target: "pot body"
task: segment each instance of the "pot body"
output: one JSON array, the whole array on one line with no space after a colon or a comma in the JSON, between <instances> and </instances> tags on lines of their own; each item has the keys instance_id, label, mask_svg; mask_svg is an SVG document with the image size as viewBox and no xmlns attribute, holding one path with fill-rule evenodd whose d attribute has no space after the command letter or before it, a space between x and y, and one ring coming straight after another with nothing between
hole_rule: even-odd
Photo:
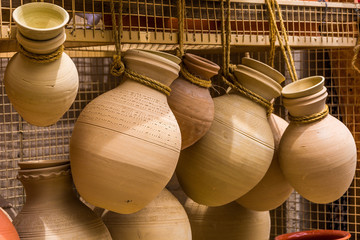
<instances>
[{"instance_id":1,"label":"pot body","mask_svg":"<svg viewBox=\"0 0 360 240\"><path fill-rule=\"evenodd\" d=\"M4 79L4 83L7 95L17 112L29 123L38 126L48 126L57 122L69 108L72 104L76 97L79 83L78 73L74 63L66 53L62 53L61 58L50 63L36 63L31 61L21 54L17 52L11 59L6 68Z\"/></svg>"},{"instance_id":2,"label":"pot body","mask_svg":"<svg viewBox=\"0 0 360 240\"><path fill-rule=\"evenodd\" d=\"M278 157L279 144L282 136L284 132L288 125L286 121L274 114L271 114L268 119L274 138L275 146L275 150L273 158L270 166L264 177L261 180L255 187L243 196L237 200L238 203L247 208L258 211L265 211L277 208L279 206L284 203L291 193L293 189L286 179L282 172L280 168Z\"/></svg>"},{"instance_id":3,"label":"pot body","mask_svg":"<svg viewBox=\"0 0 360 240\"><path fill-rule=\"evenodd\" d=\"M346 240L351 238L351 234L347 232L338 230L308 230L310 231L306 231L290 233L285 234L275 237L275 240Z\"/></svg>"},{"instance_id":4,"label":"pot body","mask_svg":"<svg viewBox=\"0 0 360 240\"><path fill-rule=\"evenodd\" d=\"M126 79L120 86L96 98L85 107L75 124L70 143L70 156L74 182L78 191L85 201L93 205L116 212L126 214L138 211L144 207L160 193L170 179L175 169L179 156L181 144L181 137L179 128L175 118L168 105L166 96L154 89L134 81ZM125 56L125 62L128 68L155 79L160 79L165 84L169 85L177 76L179 69L178 65L154 54L136 50L129 50Z\"/></svg>"},{"instance_id":5,"label":"pot body","mask_svg":"<svg viewBox=\"0 0 360 240\"><path fill-rule=\"evenodd\" d=\"M192 240L217 240L221 239L232 240L256 239L257 240L268 240L270 236L270 229L271 225L270 220L270 215L268 211L260 212L250 210L245 208L234 202L231 203L224 206L216 207L209 207L195 203L192 200L188 199L185 205L185 209L189 217L192 233Z\"/></svg>"},{"instance_id":6,"label":"pot body","mask_svg":"<svg viewBox=\"0 0 360 240\"><path fill-rule=\"evenodd\" d=\"M124 215L109 211L104 214L102 218L105 224L109 230L113 239L114 240L132 240L136 239L157 240L168 240L169 238L173 240L191 240L191 229L188 217L182 205L177 200L168 190L164 189L159 195L144 208L136 213Z\"/></svg>"},{"instance_id":7,"label":"pot body","mask_svg":"<svg viewBox=\"0 0 360 240\"><path fill-rule=\"evenodd\" d=\"M180 185L186 194L196 202L210 206L220 206L231 202L237 199L249 191L262 179L269 167L274 153L274 142L271 130L267 120L265 109L261 106L250 100L236 93L230 93L214 99L215 109L215 117L212 126L206 135L195 144L181 152L179 162L176 170Z\"/></svg>"},{"instance_id":8,"label":"pot body","mask_svg":"<svg viewBox=\"0 0 360 240\"><path fill-rule=\"evenodd\" d=\"M0 208L0 240L18 240L20 239L17 232L15 228L11 222L5 211Z\"/></svg>"},{"instance_id":9,"label":"pot body","mask_svg":"<svg viewBox=\"0 0 360 240\"><path fill-rule=\"evenodd\" d=\"M101 220L75 196L72 187L72 181L70 173L70 164L45 168L38 168L19 170L19 178L25 188L27 196L26 202L21 211L14 220L13 223L17 230L21 239L102 239L111 239L110 234Z\"/></svg>"}]
</instances>

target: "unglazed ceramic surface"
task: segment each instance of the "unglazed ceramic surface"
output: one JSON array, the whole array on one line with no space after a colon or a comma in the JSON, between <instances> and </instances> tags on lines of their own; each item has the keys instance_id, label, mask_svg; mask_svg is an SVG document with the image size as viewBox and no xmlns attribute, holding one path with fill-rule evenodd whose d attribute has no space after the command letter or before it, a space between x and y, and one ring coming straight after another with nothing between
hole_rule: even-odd
<instances>
[{"instance_id":1,"label":"unglazed ceramic surface","mask_svg":"<svg viewBox=\"0 0 360 240\"><path fill-rule=\"evenodd\" d=\"M20 239L15 228L11 222L5 211L0 208L0 240L20 240Z\"/></svg>"},{"instance_id":2,"label":"unglazed ceramic surface","mask_svg":"<svg viewBox=\"0 0 360 240\"><path fill-rule=\"evenodd\" d=\"M282 83L285 79L285 78L280 72L266 64L254 59L246 57L243 57L242 60L242 64L260 72L268 76L274 80L279 83Z\"/></svg>"},{"instance_id":3,"label":"unglazed ceramic surface","mask_svg":"<svg viewBox=\"0 0 360 240\"><path fill-rule=\"evenodd\" d=\"M191 230L188 217L183 207L173 195L168 190L164 189L160 194L143 209L133 214L120 214L112 212L106 212L102 218L105 224L109 230L113 239L114 240L132 240L136 239L149 240L191 240Z\"/></svg>"},{"instance_id":4,"label":"unglazed ceramic surface","mask_svg":"<svg viewBox=\"0 0 360 240\"><path fill-rule=\"evenodd\" d=\"M170 179L175 169L181 148L181 137L180 130L175 118L168 105L166 95L154 89L134 81L125 79L125 81L116 88L98 97L88 104L80 115L74 127L70 144L70 156L74 182L78 191L85 201L95 206L123 214L133 213L140 210L153 200L162 190ZM125 53L124 60L127 68L168 85L178 77L179 65L160 56L138 50L130 50Z\"/></svg>"},{"instance_id":5,"label":"unglazed ceramic surface","mask_svg":"<svg viewBox=\"0 0 360 240\"><path fill-rule=\"evenodd\" d=\"M270 166L264 177L261 180L256 186L242 197L237 200L238 203L247 208L258 211L265 211L274 209L284 203L294 189L291 186L285 178L281 170L279 165L278 154L279 145L282 135L289 124L286 121L274 114L271 114L268 119L274 138L275 146L275 150L273 158Z\"/></svg>"},{"instance_id":6,"label":"unglazed ceramic surface","mask_svg":"<svg viewBox=\"0 0 360 240\"><path fill-rule=\"evenodd\" d=\"M69 56L65 53L57 60L50 63L43 64L33 62L18 52L11 59L7 66L4 78L4 82L6 93L17 112L29 123L38 126L48 126L57 122L69 108L72 104L76 97L79 83L78 73L74 63Z\"/></svg>"},{"instance_id":7,"label":"unglazed ceramic surface","mask_svg":"<svg viewBox=\"0 0 360 240\"><path fill-rule=\"evenodd\" d=\"M285 234L275 237L275 240L346 240L351 238L351 234L348 232L337 230L308 230L310 231L305 231L289 233Z\"/></svg>"},{"instance_id":8,"label":"unglazed ceramic surface","mask_svg":"<svg viewBox=\"0 0 360 240\"><path fill-rule=\"evenodd\" d=\"M193 144L206 134L212 123L214 116L214 104L208 89L191 83L180 76L171 85L172 90L171 94L168 98L168 103L178 122L181 131L182 139L182 149L185 149ZM219 66L205 59L192 54L185 54L184 59L184 63L191 73L200 78L208 81L213 76L219 71Z\"/></svg>"},{"instance_id":9,"label":"unglazed ceramic surface","mask_svg":"<svg viewBox=\"0 0 360 240\"><path fill-rule=\"evenodd\" d=\"M325 77L321 76L312 76L310 77L301 79L288 85L283 88L282 92L282 96L286 98L298 98L307 96L312 95L322 90L324 86Z\"/></svg>"},{"instance_id":10,"label":"unglazed ceramic surface","mask_svg":"<svg viewBox=\"0 0 360 240\"><path fill-rule=\"evenodd\" d=\"M44 239L111 239L110 234L100 218L98 217L78 199L73 191L73 187L70 172L70 165L69 164L46 168L38 168L19 170L19 180L23 183L27 197L26 202L21 211L14 220L13 223L17 230L21 239L37 240Z\"/></svg>"},{"instance_id":11,"label":"unglazed ceramic surface","mask_svg":"<svg viewBox=\"0 0 360 240\"><path fill-rule=\"evenodd\" d=\"M184 207L189 217L193 240L217 240L221 239L232 240L268 240L270 236L270 229L271 225L269 212L265 211L261 212L249 210L234 202L220 207L209 207L195 203L190 199L188 199Z\"/></svg>"}]
</instances>

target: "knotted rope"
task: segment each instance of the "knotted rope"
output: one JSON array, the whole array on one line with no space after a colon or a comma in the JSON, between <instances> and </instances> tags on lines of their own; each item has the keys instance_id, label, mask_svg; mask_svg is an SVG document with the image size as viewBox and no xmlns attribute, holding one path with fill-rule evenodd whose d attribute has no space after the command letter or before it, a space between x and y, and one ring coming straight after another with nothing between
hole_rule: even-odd
<instances>
[{"instance_id":1,"label":"knotted rope","mask_svg":"<svg viewBox=\"0 0 360 240\"><path fill-rule=\"evenodd\" d=\"M50 63L54 61L59 59L61 57L64 50L64 46L62 45L56 50L53 52L49 54L40 54L32 53L28 51L21 45L20 46L20 52L23 56L27 57L30 61L37 63L41 63L42 64L46 63Z\"/></svg>"},{"instance_id":2,"label":"knotted rope","mask_svg":"<svg viewBox=\"0 0 360 240\"><path fill-rule=\"evenodd\" d=\"M313 114L311 115L298 117L292 116L289 113L288 116L290 121L296 123L302 124L311 123L322 119L326 117L329 113L329 109L328 105L326 105L324 110L318 113Z\"/></svg>"},{"instance_id":3,"label":"knotted rope","mask_svg":"<svg viewBox=\"0 0 360 240\"><path fill-rule=\"evenodd\" d=\"M354 55L352 59L352 62L351 63L354 69L359 73L360 73L360 69L356 66L356 61L357 61L360 50L360 31L359 27L360 21L360 17L358 14L358 26L357 24L358 30L358 36L356 45L353 50L354 51ZM357 8L356 10L358 10Z\"/></svg>"},{"instance_id":4,"label":"knotted rope","mask_svg":"<svg viewBox=\"0 0 360 240\"><path fill-rule=\"evenodd\" d=\"M119 0L119 9L118 28L117 28L116 24L116 17L115 12L114 1L112 0L110 2L112 21L113 36L115 40L115 43L116 53L113 57L113 61L110 67L110 72L113 76L118 77L120 77L124 71L125 70L125 66L121 59L121 40L123 31L122 12L122 0Z\"/></svg>"}]
</instances>

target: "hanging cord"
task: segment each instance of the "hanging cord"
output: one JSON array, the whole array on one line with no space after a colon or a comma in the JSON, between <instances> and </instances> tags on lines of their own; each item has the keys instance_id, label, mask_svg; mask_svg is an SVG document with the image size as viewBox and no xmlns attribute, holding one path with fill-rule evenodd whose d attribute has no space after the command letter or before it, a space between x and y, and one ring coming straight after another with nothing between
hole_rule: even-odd
<instances>
[{"instance_id":1,"label":"hanging cord","mask_svg":"<svg viewBox=\"0 0 360 240\"><path fill-rule=\"evenodd\" d=\"M227 6L227 14L226 23L225 25L224 9L223 0L221 2L221 15L222 33L221 38L222 40L223 58L222 81L233 89L237 90L239 93L258 104L264 107L267 111L267 115L270 115L273 111L273 105L268 101L264 98L241 85L234 75L233 73L236 68L235 65L230 64L230 58L231 36L230 13L230 0L226 0Z\"/></svg>"},{"instance_id":2,"label":"hanging cord","mask_svg":"<svg viewBox=\"0 0 360 240\"><path fill-rule=\"evenodd\" d=\"M325 105L325 109L322 111L321 112L306 116L297 117L291 116L292 115L288 114L288 117L291 122L302 124L311 123L322 119L326 117L329 113L329 109L328 105Z\"/></svg>"},{"instance_id":3,"label":"hanging cord","mask_svg":"<svg viewBox=\"0 0 360 240\"><path fill-rule=\"evenodd\" d=\"M56 50L53 52L49 54L40 54L32 53L28 51L21 45L20 46L20 52L23 56L27 57L30 61L37 63L43 64L46 63L50 63L54 61L59 59L61 57L64 50L64 46L62 45Z\"/></svg>"},{"instance_id":4,"label":"hanging cord","mask_svg":"<svg viewBox=\"0 0 360 240\"><path fill-rule=\"evenodd\" d=\"M293 58L291 52L290 46L288 40L288 38L283 20L280 7L277 1L278 0L266 0L267 6L268 6L270 19L274 28L277 37L286 63L288 68L289 73L292 81L297 81L298 79ZM276 10L277 9L279 17L281 29L283 37L283 38L281 36L279 30L277 26L275 14ZM272 4L276 5L276 9L272 7ZM285 47L282 41L282 39L284 40L285 44ZM288 53L289 57L287 55Z\"/></svg>"},{"instance_id":5,"label":"hanging cord","mask_svg":"<svg viewBox=\"0 0 360 240\"><path fill-rule=\"evenodd\" d=\"M116 77L120 77L124 71L125 69L124 63L122 62L121 57L121 41L123 28L122 17L122 0L119 0L119 9L118 28L117 28L116 24L116 16L115 12L114 1L112 0L110 2L112 21L113 36L115 40L115 43L116 53L113 57L113 63L111 64L110 71L111 74Z\"/></svg>"},{"instance_id":6,"label":"hanging cord","mask_svg":"<svg viewBox=\"0 0 360 240\"><path fill-rule=\"evenodd\" d=\"M269 16L269 32L270 48L268 62L271 67L274 68L274 62L275 56L276 44L275 46L276 40L276 33L274 24L271 20L270 15ZM272 9L275 9L275 6L273 0L272 3Z\"/></svg>"},{"instance_id":7,"label":"hanging cord","mask_svg":"<svg viewBox=\"0 0 360 240\"><path fill-rule=\"evenodd\" d=\"M360 50L360 28L359 30L360 24L360 20L359 9L357 8L358 4L356 4L356 10L354 10L358 13L357 16L358 17L357 22L358 33L356 46L354 47L353 52L354 50L354 55L351 63L354 69L359 73L360 73L360 69L356 66L356 64Z\"/></svg>"}]
</instances>

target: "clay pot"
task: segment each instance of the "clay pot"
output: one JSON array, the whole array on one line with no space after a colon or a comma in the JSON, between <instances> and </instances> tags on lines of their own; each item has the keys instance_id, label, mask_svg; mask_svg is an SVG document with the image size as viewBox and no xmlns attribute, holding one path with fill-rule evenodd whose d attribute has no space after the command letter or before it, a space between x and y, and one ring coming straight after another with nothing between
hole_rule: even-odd
<instances>
[{"instance_id":1,"label":"clay pot","mask_svg":"<svg viewBox=\"0 0 360 240\"><path fill-rule=\"evenodd\" d=\"M284 176L280 168L278 157L278 150L281 137L288 125L286 121L274 114L271 114L268 119L274 138L275 146L275 150L273 158L270 166L264 177L261 180L255 187L243 196L237 200L238 203L247 208L258 211L265 211L274 209L283 204L292 192L294 190L291 186L287 181Z\"/></svg>"},{"instance_id":2,"label":"clay pot","mask_svg":"<svg viewBox=\"0 0 360 240\"><path fill-rule=\"evenodd\" d=\"M338 230L309 230L311 231L306 231L290 233L285 234L275 237L275 240L346 240L351 238L351 234L347 232Z\"/></svg>"},{"instance_id":3,"label":"clay pot","mask_svg":"<svg viewBox=\"0 0 360 240\"><path fill-rule=\"evenodd\" d=\"M70 172L70 166L69 161L58 162L53 162L53 165L42 167L40 163L47 162L51 162L49 159L45 161L29 162L19 164L20 168L18 177L24 186L26 193L26 202L21 211L14 220L13 223L18 232L21 239L111 239L110 234L99 217L98 217L77 198L73 190L72 180Z\"/></svg>"},{"instance_id":4,"label":"clay pot","mask_svg":"<svg viewBox=\"0 0 360 240\"><path fill-rule=\"evenodd\" d=\"M212 98L208 89L189 82L181 76L171 84L172 91L171 94L168 98L168 103L176 118L180 128L182 137L182 149L185 149L193 144L206 134L212 123L214 116L214 104ZM192 54L186 53L183 60L184 64L191 74L202 79L210 81L210 78L217 74L219 70L219 66L208 60Z\"/></svg>"},{"instance_id":5,"label":"clay pot","mask_svg":"<svg viewBox=\"0 0 360 240\"><path fill-rule=\"evenodd\" d=\"M160 194L143 209L136 213L124 215L108 211L103 215L102 219L109 230L113 239L114 240L132 240L136 239L157 240L191 240L191 230L188 217L183 207L173 195L168 190L164 189Z\"/></svg>"},{"instance_id":6,"label":"clay pot","mask_svg":"<svg viewBox=\"0 0 360 240\"><path fill-rule=\"evenodd\" d=\"M336 200L344 194L352 182L355 173L357 157L356 145L352 135L346 126L341 122L329 114L324 119L309 123L299 123L291 122L285 131L281 140L279 148L279 160L282 171L287 179L297 192L310 201L317 203L328 203ZM289 111L292 116L305 116L320 112L325 108L325 102L328 94L324 86L320 92L297 98L283 98L283 104ZM296 89L301 89L302 82L300 80L285 87L284 91L296 84Z\"/></svg>"},{"instance_id":7,"label":"clay pot","mask_svg":"<svg viewBox=\"0 0 360 240\"><path fill-rule=\"evenodd\" d=\"M195 203L190 199L188 199L185 204L185 209L189 217L193 240L217 240L221 239L232 240L256 239L257 240L268 240L270 236L270 230L271 224L270 219L270 215L268 211L260 212L247 209L234 202L220 207L209 207Z\"/></svg>"},{"instance_id":8,"label":"clay pot","mask_svg":"<svg viewBox=\"0 0 360 240\"><path fill-rule=\"evenodd\" d=\"M9 217L8 216L5 211L0 208L0 240L20 240L20 239L17 232L15 228L11 222Z\"/></svg>"},{"instance_id":9,"label":"clay pot","mask_svg":"<svg viewBox=\"0 0 360 240\"><path fill-rule=\"evenodd\" d=\"M274 152L274 139L267 118L265 108L235 91L229 93L214 99L215 111L214 121L206 135L193 145L182 151L180 157L176 172L181 186L185 193L196 202L209 206L220 206L236 200L256 186L264 176L270 165ZM274 80L258 71L240 64L234 74L240 83L252 91L257 93L270 101L272 99L280 95L281 86Z\"/></svg>"},{"instance_id":10,"label":"clay pot","mask_svg":"<svg viewBox=\"0 0 360 240\"><path fill-rule=\"evenodd\" d=\"M152 201L162 190L170 179L176 167L181 147L181 133L175 118L168 105L166 95L152 88L135 81L129 80L125 77L125 81L116 88L96 98L85 107L75 124L70 143L70 156L74 182L78 191L85 201L93 205L116 212L126 214L138 211ZM164 53L155 54L139 50L129 50L125 53L124 60L127 68L156 80L168 86L177 78L180 67Z\"/></svg>"}]
</instances>

